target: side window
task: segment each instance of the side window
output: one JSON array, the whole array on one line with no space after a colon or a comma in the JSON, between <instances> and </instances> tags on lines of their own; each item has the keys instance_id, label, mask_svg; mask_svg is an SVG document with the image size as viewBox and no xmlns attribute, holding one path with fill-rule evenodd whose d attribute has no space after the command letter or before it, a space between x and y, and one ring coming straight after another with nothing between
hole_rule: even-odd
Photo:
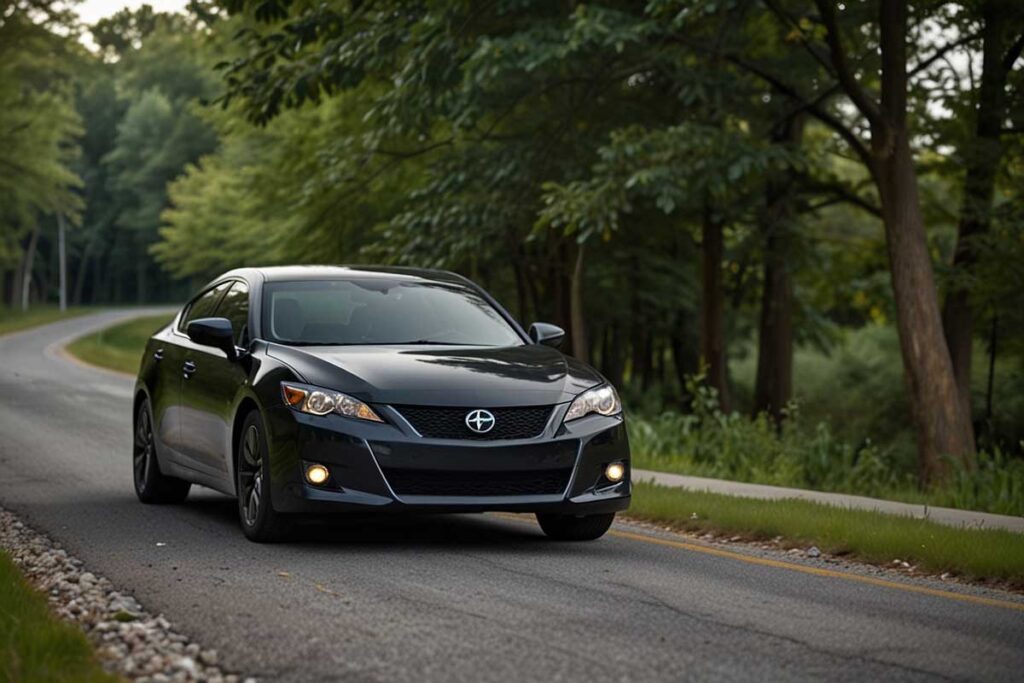
<instances>
[{"instance_id":1,"label":"side window","mask_svg":"<svg viewBox=\"0 0 1024 683\"><path fill-rule=\"evenodd\" d=\"M248 286L245 282L236 281L221 301L217 309L216 316L226 318L231 322L235 335L235 342L237 346L243 347L247 346L249 339L248 322L249 300L249 291Z\"/></svg>"},{"instance_id":2,"label":"side window","mask_svg":"<svg viewBox=\"0 0 1024 683\"><path fill-rule=\"evenodd\" d=\"M189 306L182 318L179 326L179 330L184 333L187 329L187 325L193 320L201 318L212 317L219 301L222 295L232 283L226 282L207 291L195 299Z\"/></svg>"}]
</instances>

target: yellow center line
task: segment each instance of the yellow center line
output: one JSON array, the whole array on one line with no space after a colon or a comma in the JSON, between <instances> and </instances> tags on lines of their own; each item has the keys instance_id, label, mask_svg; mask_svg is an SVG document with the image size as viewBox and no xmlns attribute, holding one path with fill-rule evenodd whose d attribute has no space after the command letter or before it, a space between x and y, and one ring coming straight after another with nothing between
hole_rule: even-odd
<instances>
[{"instance_id":1,"label":"yellow center line","mask_svg":"<svg viewBox=\"0 0 1024 683\"><path fill-rule=\"evenodd\" d=\"M632 532L613 529L607 532L610 536L636 541L680 549L728 559L736 560L751 564L783 569L818 576L839 579L936 597L982 605L1024 611L1024 603L1015 602L961 593L856 574L809 566L749 555L737 552L684 541L678 541ZM530 521L509 513L490 513L494 516L523 523L531 523Z\"/></svg>"}]
</instances>

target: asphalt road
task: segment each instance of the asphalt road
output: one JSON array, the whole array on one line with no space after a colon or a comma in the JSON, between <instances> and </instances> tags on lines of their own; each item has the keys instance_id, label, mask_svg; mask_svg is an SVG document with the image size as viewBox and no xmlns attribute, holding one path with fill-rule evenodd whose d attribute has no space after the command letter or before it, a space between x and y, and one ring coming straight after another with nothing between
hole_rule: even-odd
<instances>
[{"instance_id":1,"label":"asphalt road","mask_svg":"<svg viewBox=\"0 0 1024 683\"><path fill-rule=\"evenodd\" d=\"M354 519L341 524L308 527L292 544L260 546L246 542L237 525L233 501L208 491L194 492L182 507L143 506L135 501L130 478L130 378L83 367L56 354L62 341L125 315L122 311L79 318L0 339L0 502L58 541L154 612L163 612L178 629L219 650L223 666L269 680L409 681L800 680L1019 679L1024 668L1024 611L758 564L657 542L672 539L619 524L620 533L589 544L552 544L529 522L497 516L449 516L415 519Z\"/></svg>"}]
</instances>

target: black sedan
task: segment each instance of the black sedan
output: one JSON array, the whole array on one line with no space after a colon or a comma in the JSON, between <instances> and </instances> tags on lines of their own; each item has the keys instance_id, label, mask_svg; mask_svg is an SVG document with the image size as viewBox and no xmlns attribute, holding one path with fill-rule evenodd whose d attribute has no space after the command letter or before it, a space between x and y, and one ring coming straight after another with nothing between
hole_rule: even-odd
<instances>
[{"instance_id":1,"label":"black sedan","mask_svg":"<svg viewBox=\"0 0 1024 683\"><path fill-rule=\"evenodd\" d=\"M353 511L534 512L547 536L567 541L600 538L630 501L629 450L620 402L614 388L592 368L555 350L565 333L555 326L536 322L527 333L491 296L467 279L449 272L392 268L282 267L234 270L216 279L191 300L168 326L149 338L135 390L134 484L139 499L147 504L184 501L193 482L236 497L243 532L254 541L282 540L297 517Z\"/></svg>"}]
</instances>

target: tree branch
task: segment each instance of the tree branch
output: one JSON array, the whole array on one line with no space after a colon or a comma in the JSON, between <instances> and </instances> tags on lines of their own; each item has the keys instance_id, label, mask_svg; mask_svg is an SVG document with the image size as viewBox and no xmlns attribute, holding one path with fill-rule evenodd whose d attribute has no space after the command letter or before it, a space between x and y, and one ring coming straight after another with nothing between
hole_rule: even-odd
<instances>
[{"instance_id":1,"label":"tree branch","mask_svg":"<svg viewBox=\"0 0 1024 683\"><path fill-rule=\"evenodd\" d=\"M814 0L820 12L826 31L826 42L829 48L837 79L846 93L857 108L868 120L873 128L884 124L880 106L868 93L859 82L848 64L845 49L843 48L834 6L833 0Z\"/></svg>"},{"instance_id":2,"label":"tree branch","mask_svg":"<svg viewBox=\"0 0 1024 683\"><path fill-rule=\"evenodd\" d=\"M837 182L821 182L805 176L803 182L808 189L814 192L828 194L832 197L820 203L808 207L811 211L841 202L845 202L857 207L877 217L881 218L881 208L872 202L858 194L855 190Z\"/></svg>"},{"instance_id":3,"label":"tree branch","mask_svg":"<svg viewBox=\"0 0 1024 683\"><path fill-rule=\"evenodd\" d=\"M1024 33L1022 33L1010 47L1003 59L1002 66L1005 72L1009 72L1024 50Z\"/></svg>"},{"instance_id":4,"label":"tree branch","mask_svg":"<svg viewBox=\"0 0 1024 683\"><path fill-rule=\"evenodd\" d=\"M830 62L827 56L820 53L809 41L805 32L798 22L773 0L764 0L765 4L768 8L778 19L800 35L800 42L813 59L819 63L828 73L835 76L836 72L834 64Z\"/></svg>"},{"instance_id":5,"label":"tree branch","mask_svg":"<svg viewBox=\"0 0 1024 683\"><path fill-rule=\"evenodd\" d=\"M874 159L864 143L845 123L823 108L815 101L809 101L798 93L795 87L788 84L773 74L735 55L726 56L727 61L753 74L768 83L779 92L799 103L805 111L835 131L853 150L867 167L873 177L875 173Z\"/></svg>"},{"instance_id":6,"label":"tree branch","mask_svg":"<svg viewBox=\"0 0 1024 683\"><path fill-rule=\"evenodd\" d=\"M957 40L948 43L937 49L927 58L920 62L908 72L908 76L912 77L924 71L937 61L944 58L947 53L952 50L975 41L981 37L981 33L972 33Z\"/></svg>"}]
</instances>

